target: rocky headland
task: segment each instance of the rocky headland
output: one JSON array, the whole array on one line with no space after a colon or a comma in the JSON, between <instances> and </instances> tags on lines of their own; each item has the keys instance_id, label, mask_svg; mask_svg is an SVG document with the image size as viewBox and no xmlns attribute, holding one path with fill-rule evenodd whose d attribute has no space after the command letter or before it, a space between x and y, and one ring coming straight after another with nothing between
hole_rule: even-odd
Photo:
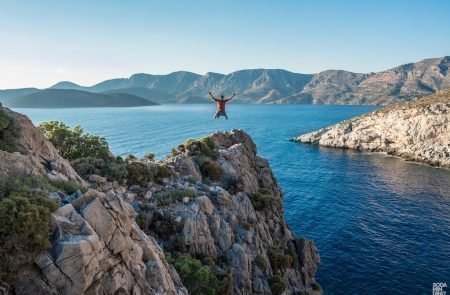
<instances>
[{"instance_id":1,"label":"rocky headland","mask_svg":"<svg viewBox=\"0 0 450 295\"><path fill-rule=\"evenodd\" d=\"M113 173L104 173L93 159L70 161L63 159L57 150L25 116L3 108L0 115L0 174L2 178L16 180L39 176L65 189L34 188L35 182L28 182L23 192L10 193L16 189L0 183L0 217L6 225L10 211L1 209L14 203L32 202L36 193L55 203L48 215L48 238L38 252L23 253L13 242L35 238L31 232L24 237L21 228L15 233L0 231L2 254L9 261L0 263L0 294L243 294L321 294L322 290L314 277L320 261L315 245L311 240L295 237L283 217L283 194L274 177L267 160L258 156L256 147L249 135L240 130L216 133L200 140L191 140L174 149L171 156L163 161L130 157L119 165L116 157ZM22 218L19 208L15 218ZM70 191L70 187L75 185L78 189Z\"/></svg>"},{"instance_id":2,"label":"rocky headland","mask_svg":"<svg viewBox=\"0 0 450 295\"><path fill-rule=\"evenodd\" d=\"M413 161L439 167L450 168L450 88L420 99L409 102L398 104L363 115L292 139L302 143L317 144L323 146L337 148L343 148L376 152L383 152L409 161Z\"/></svg>"}]
</instances>

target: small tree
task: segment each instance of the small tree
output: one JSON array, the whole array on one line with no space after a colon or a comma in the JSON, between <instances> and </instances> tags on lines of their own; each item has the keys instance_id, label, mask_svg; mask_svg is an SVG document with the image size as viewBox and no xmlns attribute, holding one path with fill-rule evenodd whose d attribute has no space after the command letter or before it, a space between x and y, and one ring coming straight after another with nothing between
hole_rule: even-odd
<instances>
[{"instance_id":1,"label":"small tree","mask_svg":"<svg viewBox=\"0 0 450 295\"><path fill-rule=\"evenodd\" d=\"M56 148L62 157L72 160L84 157L107 158L109 157L109 150L107 140L103 137L95 136L87 133L83 133L83 127L77 126L71 129L66 125L64 123L56 121L40 123L37 127L42 130L44 134L52 143Z\"/></svg>"},{"instance_id":2,"label":"small tree","mask_svg":"<svg viewBox=\"0 0 450 295\"><path fill-rule=\"evenodd\" d=\"M210 294L212 295L217 294L217 290L220 282L216 276L212 272L208 266L202 264L200 260L193 258L189 255L181 255L176 258L171 261L175 266L175 267L188 289L191 294ZM170 257L169 260L172 260Z\"/></svg>"}]
</instances>

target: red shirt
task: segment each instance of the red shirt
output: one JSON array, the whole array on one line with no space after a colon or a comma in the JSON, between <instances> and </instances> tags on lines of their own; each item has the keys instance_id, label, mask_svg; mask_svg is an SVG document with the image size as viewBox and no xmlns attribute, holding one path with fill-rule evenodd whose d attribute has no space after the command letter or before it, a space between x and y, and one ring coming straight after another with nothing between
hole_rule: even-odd
<instances>
[{"instance_id":1,"label":"red shirt","mask_svg":"<svg viewBox=\"0 0 450 295\"><path fill-rule=\"evenodd\" d=\"M225 107L226 103L230 100L213 99L216 101L217 105L218 111L225 111Z\"/></svg>"}]
</instances>

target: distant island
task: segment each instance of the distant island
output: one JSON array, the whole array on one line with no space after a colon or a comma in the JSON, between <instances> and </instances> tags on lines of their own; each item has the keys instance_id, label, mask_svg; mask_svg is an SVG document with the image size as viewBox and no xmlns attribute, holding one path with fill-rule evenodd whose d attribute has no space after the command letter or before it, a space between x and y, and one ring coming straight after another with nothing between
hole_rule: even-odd
<instances>
[{"instance_id":1,"label":"distant island","mask_svg":"<svg viewBox=\"0 0 450 295\"><path fill-rule=\"evenodd\" d=\"M6 106L14 108L66 108L89 107L126 107L149 106L157 105L157 103L138 96L126 93L94 93L80 90L62 89L46 89L9 99L5 103Z\"/></svg>"},{"instance_id":2,"label":"distant island","mask_svg":"<svg viewBox=\"0 0 450 295\"><path fill-rule=\"evenodd\" d=\"M237 71L226 75L217 73L208 73L201 75L184 71L175 72L165 75L135 74L128 78L120 78L107 80L91 86L81 86L71 82L65 81L53 85L48 89L76 90L102 94L129 94L158 103L204 103L208 101L208 90L218 94L230 95L236 91L237 95L235 102L241 103L262 104L303 104L386 105L418 98L450 87L450 77L448 73L450 62L450 55L439 58L426 59L416 63L410 63L376 73L357 73L341 70L329 70L314 74L305 74L295 73L280 69L251 69ZM18 96L28 95L42 91L34 88L0 90L0 102L6 103Z\"/></svg>"}]
</instances>

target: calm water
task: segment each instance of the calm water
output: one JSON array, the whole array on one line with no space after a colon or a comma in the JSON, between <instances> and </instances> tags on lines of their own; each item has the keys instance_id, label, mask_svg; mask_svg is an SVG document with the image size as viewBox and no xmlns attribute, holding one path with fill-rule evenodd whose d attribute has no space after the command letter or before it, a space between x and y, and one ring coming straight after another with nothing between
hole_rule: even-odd
<instances>
[{"instance_id":1,"label":"calm water","mask_svg":"<svg viewBox=\"0 0 450 295\"><path fill-rule=\"evenodd\" d=\"M67 109L18 109L30 116L34 123L50 120L60 120L72 126L79 124L88 132L104 136L108 139L113 152L120 155L134 154L141 155L150 151L162 158L174 147L188 139L202 137L216 130L245 129L254 139L261 155L269 159L276 176L285 194L284 200L286 219L297 234L314 239L320 252L322 261L317 278L327 294L432 294L432 282L450 282L450 171L409 163L379 154L371 154L352 151L323 148L290 142L286 139L370 111L375 107L359 106L323 106L301 105L294 106L242 105L229 105L230 120L213 120L214 105L206 105L173 105L137 108Z\"/></svg>"}]
</instances>

